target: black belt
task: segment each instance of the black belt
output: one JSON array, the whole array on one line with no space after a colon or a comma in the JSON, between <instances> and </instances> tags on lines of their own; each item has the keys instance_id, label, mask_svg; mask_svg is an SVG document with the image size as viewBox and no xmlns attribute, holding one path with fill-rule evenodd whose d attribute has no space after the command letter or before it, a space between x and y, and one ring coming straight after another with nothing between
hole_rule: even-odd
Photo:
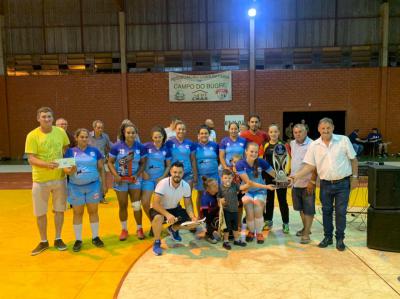
<instances>
[{"instance_id":1,"label":"black belt","mask_svg":"<svg viewBox=\"0 0 400 299\"><path fill-rule=\"evenodd\" d=\"M344 181L350 178L350 176L349 176L336 180L321 180L327 183L334 184L336 184Z\"/></svg>"}]
</instances>

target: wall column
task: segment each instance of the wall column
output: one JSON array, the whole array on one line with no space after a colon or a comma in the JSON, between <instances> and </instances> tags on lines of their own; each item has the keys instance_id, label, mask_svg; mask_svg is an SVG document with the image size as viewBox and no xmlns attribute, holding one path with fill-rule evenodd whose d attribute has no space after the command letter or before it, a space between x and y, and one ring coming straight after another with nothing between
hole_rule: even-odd
<instances>
[{"instance_id":1,"label":"wall column","mask_svg":"<svg viewBox=\"0 0 400 299\"><path fill-rule=\"evenodd\" d=\"M127 72L126 53L126 34L125 15L125 11L119 11L119 35L120 57L121 80L121 94L123 118L125 119L129 118L128 92Z\"/></svg>"}]
</instances>

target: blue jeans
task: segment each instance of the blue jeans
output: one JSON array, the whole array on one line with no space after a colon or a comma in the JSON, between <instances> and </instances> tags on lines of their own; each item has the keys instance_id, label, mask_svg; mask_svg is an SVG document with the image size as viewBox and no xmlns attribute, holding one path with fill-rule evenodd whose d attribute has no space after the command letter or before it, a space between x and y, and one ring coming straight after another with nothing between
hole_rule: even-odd
<instances>
[{"instance_id":1,"label":"blue jeans","mask_svg":"<svg viewBox=\"0 0 400 299\"><path fill-rule=\"evenodd\" d=\"M321 180L320 187L320 199L322 204L323 220L324 233L325 237L332 238L333 236L333 210L335 207L335 214L336 230L335 234L337 239L344 239L345 234L344 233L346 226L346 215L349 198L350 190L350 179L346 178L341 181L336 183L332 183L328 181Z\"/></svg>"},{"instance_id":2,"label":"blue jeans","mask_svg":"<svg viewBox=\"0 0 400 299\"><path fill-rule=\"evenodd\" d=\"M361 156L361 155L363 151L364 147L362 144L352 143L354 144L352 144L355 151L357 155L357 156Z\"/></svg>"}]
</instances>

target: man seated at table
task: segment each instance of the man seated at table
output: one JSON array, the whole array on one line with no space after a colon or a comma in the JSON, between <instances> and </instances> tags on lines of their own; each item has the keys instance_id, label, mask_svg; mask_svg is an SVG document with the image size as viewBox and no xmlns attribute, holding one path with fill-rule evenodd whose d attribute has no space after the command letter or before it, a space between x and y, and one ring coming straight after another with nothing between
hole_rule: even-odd
<instances>
[{"instance_id":1,"label":"man seated at table","mask_svg":"<svg viewBox=\"0 0 400 299\"><path fill-rule=\"evenodd\" d=\"M387 157L388 153L387 150L388 142L383 142L383 140L382 136L379 132L378 128L372 128L372 131L368 134L367 139L369 143L373 143L374 149L378 148L378 156L380 156Z\"/></svg>"},{"instance_id":2,"label":"man seated at table","mask_svg":"<svg viewBox=\"0 0 400 299\"><path fill-rule=\"evenodd\" d=\"M354 131L349 135L348 136L358 157L361 156L362 153L364 149L364 145L361 143L366 143L367 141L368 140L364 140L359 137L359 129L354 129Z\"/></svg>"}]
</instances>

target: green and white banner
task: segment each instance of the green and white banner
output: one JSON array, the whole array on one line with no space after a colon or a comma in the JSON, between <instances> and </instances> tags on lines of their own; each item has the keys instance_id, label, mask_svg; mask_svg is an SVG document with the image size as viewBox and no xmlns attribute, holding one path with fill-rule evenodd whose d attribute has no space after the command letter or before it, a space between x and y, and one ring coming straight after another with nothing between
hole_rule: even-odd
<instances>
[{"instance_id":1,"label":"green and white banner","mask_svg":"<svg viewBox=\"0 0 400 299\"><path fill-rule=\"evenodd\" d=\"M200 75L188 75L170 72L169 75L169 102L183 102L216 101L232 101L232 88L231 71L226 72L223 72L214 74Z\"/></svg>"}]
</instances>

